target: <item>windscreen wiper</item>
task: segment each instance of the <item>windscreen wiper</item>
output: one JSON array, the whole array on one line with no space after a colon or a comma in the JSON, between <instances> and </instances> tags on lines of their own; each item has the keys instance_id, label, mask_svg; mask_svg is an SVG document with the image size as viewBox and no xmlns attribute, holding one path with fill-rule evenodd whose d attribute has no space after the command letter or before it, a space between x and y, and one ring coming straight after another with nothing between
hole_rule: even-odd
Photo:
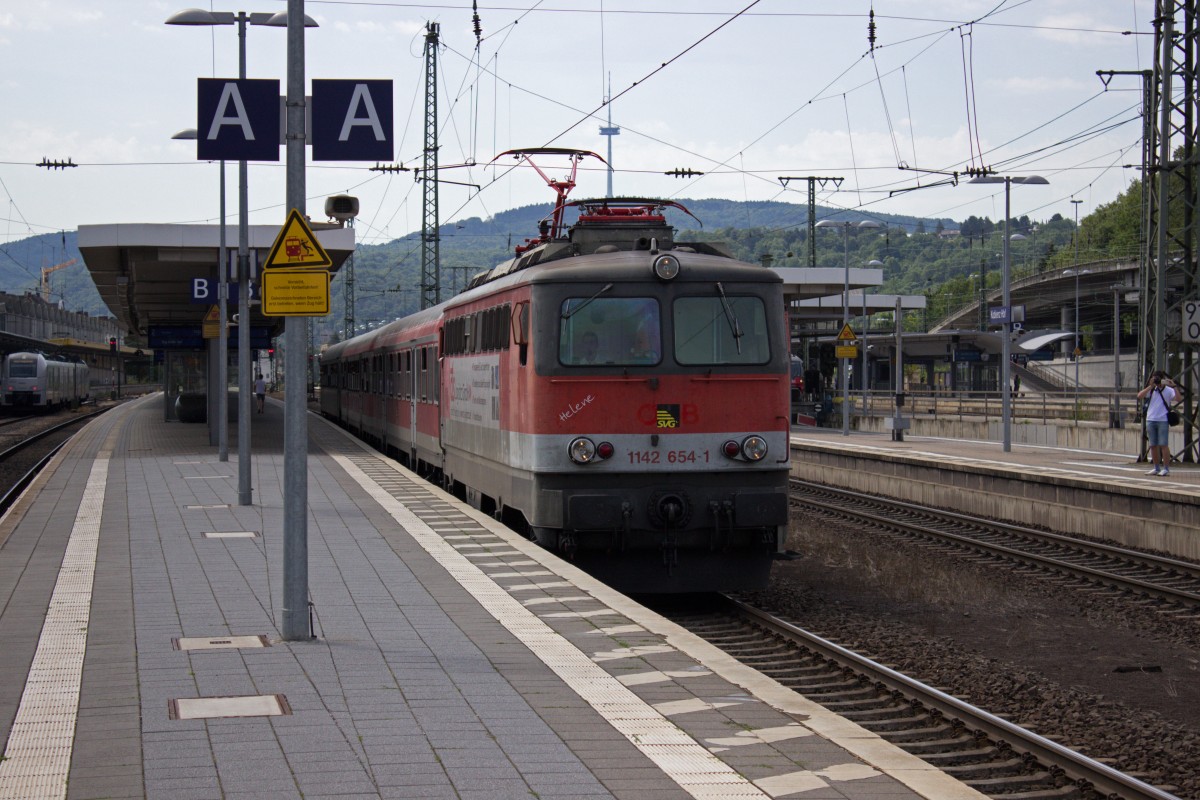
<instances>
[{"instance_id":1,"label":"windscreen wiper","mask_svg":"<svg viewBox=\"0 0 1200 800\"><path fill-rule=\"evenodd\" d=\"M566 320L583 309L602 294L612 289L614 284L607 284L590 297L585 300L579 305L561 313L561 319Z\"/></svg>"},{"instance_id":2,"label":"windscreen wiper","mask_svg":"<svg viewBox=\"0 0 1200 800\"><path fill-rule=\"evenodd\" d=\"M740 324L726 296L725 292L721 283L717 282L716 287L720 295L721 302L727 319L730 325L732 335L733 335L738 354L741 355L741 345L740 340L743 334Z\"/></svg>"}]
</instances>

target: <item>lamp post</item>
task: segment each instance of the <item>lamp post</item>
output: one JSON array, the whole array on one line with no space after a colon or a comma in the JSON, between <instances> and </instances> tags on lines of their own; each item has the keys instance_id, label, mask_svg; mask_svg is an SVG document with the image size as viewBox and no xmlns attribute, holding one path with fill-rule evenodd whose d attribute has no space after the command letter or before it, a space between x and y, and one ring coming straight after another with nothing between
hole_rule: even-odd
<instances>
[{"instance_id":1,"label":"lamp post","mask_svg":"<svg viewBox=\"0 0 1200 800\"><path fill-rule=\"evenodd\" d=\"M968 182L974 184L1004 184L1005 208L1002 271L1002 301L1004 309L1004 320L1001 327L1002 337L1001 387L1002 407L1002 446L1004 452L1011 452L1011 369L1010 358L1012 317L1010 283L1010 243L1008 227L1011 216L1011 187L1012 183L1045 185L1049 183L1045 178L1037 175L1027 176L1014 176L982 175L973 178Z\"/></svg>"},{"instance_id":2,"label":"lamp post","mask_svg":"<svg viewBox=\"0 0 1200 800\"><path fill-rule=\"evenodd\" d=\"M220 160L219 211L218 286L218 375L217 420L216 425L219 462L228 462L228 332L227 328L228 314L228 284L226 226L226 161ZM175 140L196 140L199 135L196 128L184 128L170 137Z\"/></svg>"},{"instance_id":3,"label":"lamp post","mask_svg":"<svg viewBox=\"0 0 1200 800\"><path fill-rule=\"evenodd\" d=\"M1110 419L1110 427L1114 429L1121 428L1120 411L1120 394L1121 384L1120 361L1120 293L1125 287L1119 284L1115 284L1111 288L1113 292L1113 339L1114 381L1113 407Z\"/></svg>"},{"instance_id":4,"label":"lamp post","mask_svg":"<svg viewBox=\"0 0 1200 800\"><path fill-rule=\"evenodd\" d=\"M868 339L870 323L870 316L868 312L866 287L862 289L863 301L863 313L864 321L863 325L862 380L863 414L865 418L868 414L868 405L869 397L868 393L869 385ZM866 264L867 267L884 267L883 262L873 259Z\"/></svg>"},{"instance_id":5,"label":"lamp post","mask_svg":"<svg viewBox=\"0 0 1200 800\"><path fill-rule=\"evenodd\" d=\"M239 198L237 275L240 312L238 339L239 385L238 402L238 419L239 505L250 505L252 500L250 449L250 424L252 383L250 351L250 295L248 213L248 161L238 160ZM246 24L282 27L287 25L288 12L234 12L188 9L172 15L165 24L193 26L220 26L237 24L239 41L239 80L246 80ZM305 15L304 27L315 27L317 23Z\"/></svg>"},{"instance_id":6,"label":"lamp post","mask_svg":"<svg viewBox=\"0 0 1200 800\"><path fill-rule=\"evenodd\" d=\"M1063 276L1074 276L1074 313L1075 317L1074 324L1074 339L1075 343L1073 357L1075 364L1075 394L1076 412L1078 415L1078 408L1080 387L1079 364L1081 354L1080 343L1081 339L1080 324L1080 298L1079 279L1081 274L1090 274L1091 270L1075 268L1062 271Z\"/></svg>"},{"instance_id":7,"label":"lamp post","mask_svg":"<svg viewBox=\"0 0 1200 800\"><path fill-rule=\"evenodd\" d=\"M821 220L813 227L836 228L841 228L844 241L844 287L842 308L843 312L842 319L844 329L849 323L849 232L852 227L859 228L876 228L880 225L874 221L864 220L859 222L845 221ZM849 436L849 359L844 357L840 361L840 365L842 397L842 436Z\"/></svg>"},{"instance_id":8,"label":"lamp post","mask_svg":"<svg viewBox=\"0 0 1200 800\"><path fill-rule=\"evenodd\" d=\"M1079 206L1083 201L1079 199L1070 200L1074 207L1075 217L1075 226L1073 234L1074 244L1075 288L1074 309L1074 347L1073 358L1075 362L1075 398L1076 414L1078 418L1079 391L1080 387L1079 376L1079 361L1081 353L1080 342L1080 315L1079 292L1079 245L1078 226Z\"/></svg>"}]
</instances>

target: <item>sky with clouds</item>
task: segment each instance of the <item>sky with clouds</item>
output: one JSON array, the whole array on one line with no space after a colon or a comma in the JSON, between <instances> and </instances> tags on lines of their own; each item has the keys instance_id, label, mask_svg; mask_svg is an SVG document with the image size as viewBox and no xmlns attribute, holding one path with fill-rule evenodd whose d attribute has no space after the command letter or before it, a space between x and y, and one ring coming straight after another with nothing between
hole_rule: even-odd
<instances>
[{"instance_id":1,"label":"sky with clouds","mask_svg":"<svg viewBox=\"0 0 1200 800\"><path fill-rule=\"evenodd\" d=\"M553 146L606 152L608 141L598 133L609 112L622 133L612 139L615 195L807 202L805 181L781 186L780 176L839 177L819 193L818 203L869 213L1003 218L1003 186L948 184L946 172L984 166L1012 175L1041 174L1051 184L1013 188L1013 215L1069 217L1112 201L1139 173L1141 78L1118 75L1106 88L1096 70L1137 71L1153 67L1153 3L1148 0L850 0L838 3L797 0L495 0L476 3L483 37L475 39L471 1L309 0L304 10L319 23L306 36L306 78L387 78L394 81L395 163L419 166L423 144L425 23L439 22L440 165L463 165L441 171L440 205L442 220L491 216L514 206L553 199L535 172L492 157L511 148ZM195 143L170 139L173 133L196 124L196 78L237 76L237 28L166 26L165 19L188 6L155 0L12 0L0 7L0 203L0 243L89 223L218 221L218 165L196 160ZM307 171L308 213L320 219L325 196L347 192L360 198L359 241L377 244L421 227L421 190L410 174L371 171L372 163L311 162ZM283 161L250 163L250 222L281 225L286 217ZM250 27L247 35L248 77L285 79L285 32L272 27ZM603 196L607 185L603 163L583 163L574 198ZM257 0L249 8L189 0L222 11L285 11L283 0ZM236 223L236 166L229 165L227 214ZM552 178L566 176L564 161L539 160ZM44 159L80 165L59 170L36 167ZM662 174L677 168L705 174L683 179ZM875 44L869 43L869 11L874 10Z\"/></svg>"}]
</instances>

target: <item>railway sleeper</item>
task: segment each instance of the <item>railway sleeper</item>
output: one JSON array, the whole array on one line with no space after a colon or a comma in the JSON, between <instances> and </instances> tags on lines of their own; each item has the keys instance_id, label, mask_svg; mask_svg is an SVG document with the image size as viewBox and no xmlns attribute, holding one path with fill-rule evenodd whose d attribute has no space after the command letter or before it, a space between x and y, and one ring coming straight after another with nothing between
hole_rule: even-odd
<instances>
[{"instance_id":1,"label":"railway sleeper","mask_svg":"<svg viewBox=\"0 0 1200 800\"><path fill-rule=\"evenodd\" d=\"M965 781L972 788L994 797L1001 796L1006 800L1044 798L1067 798L1082 797L1079 787L1071 784L1056 785L1055 777L1049 772L1039 771L1030 774Z\"/></svg>"},{"instance_id":2,"label":"railway sleeper","mask_svg":"<svg viewBox=\"0 0 1200 800\"><path fill-rule=\"evenodd\" d=\"M806 691L813 694L829 695L848 694L858 695L868 692L875 696L877 693L873 686L852 676L843 676L839 674L822 678L818 678L818 682L809 684L805 687Z\"/></svg>"},{"instance_id":3,"label":"railway sleeper","mask_svg":"<svg viewBox=\"0 0 1200 800\"><path fill-rule=\"evenodd\" d=\"M1003 778L1024 775L1030 775L1034 767L1028 760L1009 752L998 752L992 749L992 761L969 764L950 764L942 766L942 771L965 783L972 781L994 781ZM926 758L926 763L931 759Z\"/></svg>"},{"instance_id":4,"label":"railway sleeper","mask_svg":"<svg viewBox=\"0 0 1200 800\"><path fill-rule=\"evenodd\" d=\"M937 753L954 752L964 748L976 746L976 739L968 733L964 732L958 735L948 738L921 740L911 740L906 737L901 739L886 737L891 742L907 752L914 755L922 756L927 753Z\"/></svg>"},{"instance_id":5,"label":"railway sleeper","mask_svg":"<svg viewBox=\"0 0 1200 800\"><path fill-rule=\"evenodd\" d=\"M840 712L844 711L851 712L855 711L873 713L891 711L890 699L880 697L874 693L863 696L862 693L844 692L833 694L815 694L806 692L804 696L830 709Z\"/></svg>"},{"instance_id":6,"label":"railway sleeper","mask_svg":"<svg viewBox=\"0 0 1200 800\"><path fill-rule=\"evenodd\" d=\"M774 679L781 682L789 680L800 682L807 678L811 678L823 673L828 669L824 665L815 664L811 665L790 665L786 667L780 667L760 670Z\"/></svg>"},{"instance_id":7,"label":"railway sleeper","mask_svg":"<svg viewBox=\"0 0 1200 800\"><path fill-rule=\"evenodd\" d=\"M748 631L735 626L722 627L714 623L703 628L705 637L719 637L720 644L724 646L734 644L762 644L766 642L761 633L754 631ZM689 629L697 630L696 626L689 624Z\"/></svg>"},{"instance_id":8,"label":"railway sleeper","mask_svg":"<svg viewBox=\"0 0 1200 800\"><path fill-rule=\"evenodd\" d=\"M792 657L792 650L784 646L771 643L748 643L740 645L727 644L723 649L740 660L771 658L775 660Z\"/></svg>"},{"instance_id":9,"label":"railway sleeper","mask_svg":"<svg viewBox=\"0 0 1200 800\"><path fill-rule=\"evenodd\" d=\"M1000 754L994 747L987 746L972 750L922 755L923 760L964 781L1023 774L1031 767L1024 758L1010 754Z\"/></svg>"},{"instance_id":10,"label":"railway sleeper","mask_svg":"<svg viewBox=\"0 0 1200 800\"><path fill-rule=\"evenodd\" d=\"M863 720L857 723L884 738L899 745L907 741L920 741L931 738L953 735L955 727L928 714L921 709L910 707L910 715L902 718L876 721ZM919 724L925 727L914 727Z\"/></svg>"},{"instance_id":11,"label":"railway sleeper","mask_svg":"<svg viewBox=\"0 0 1200 800\"><path fill-rule=\"evenodd\" d=\"M834 705L821 703L831 710L839 710L839 715L863 725L876 724L892 720L908 720L912 718L912 709L906 705L899 705L883 706L873 709L857 709L848 707L841 709Z\"/></svg>"}]
</instances>

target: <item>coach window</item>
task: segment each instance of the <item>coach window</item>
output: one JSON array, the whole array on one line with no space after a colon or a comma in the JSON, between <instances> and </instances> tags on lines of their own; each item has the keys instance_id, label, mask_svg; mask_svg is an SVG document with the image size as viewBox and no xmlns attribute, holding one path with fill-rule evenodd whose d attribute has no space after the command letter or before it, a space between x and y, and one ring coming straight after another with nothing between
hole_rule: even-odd
<instances>
[{"instance_id":1,"label":"coach window","mask_svg":"<svg viewBox=\"0 0 1200 800\"><path fill-rule=\"evenodd\" d=\"M436 347L432 347L433 355L431 367L431 391L432 401L435 405L439 403L440 399L440 360L438 357Z\"/></svg>"},{"instance_id":2,"label":"coach window","mask_svg":"<svg viewBox=\"0 0 1200 800\"><path fill-rule=\"evenodd\" d=\"M412 356L412 350L409 349L403 352L402 391L404 399L411 401L413 398Z\"/></svg>"},{"instance_id":3,"label":"coach window","mask_svg":"<svg viewBox=\"0 0 1200 800\"><path fill-rule=\"evenodd\" d=\"M618 366L654 365L661 361L661 316L658 301L653 298L612 298L593 295L569 298L563 302L560 312L559 359L562 364L570 366L607 365Z\"/></svg>"},{"instance_id":4,"label":"coach window","mask_svg":"<svg viewBox=\"0 0 1200 800\"><path fill-rule=\"evenodd\" d=\"M769 337L766 311L762 299L758 297L713 295L702 297L684 297L676 299L673 305L675 360L682 365L739 365L766 364L770 359Z\"/></svg>"},{"instance_id":5,"label":"coach window","mask_svg":"<svg viewBox=\"0 0 1200 800\"><path fill-rule=\"evenodd\" d=\"M420 348L420 378L419 382L420 388L420 399L423 403L428 401L428 379L429 375L428 366L428 358L429 352L427 347Z\"/></svg>"}]
</instances>

